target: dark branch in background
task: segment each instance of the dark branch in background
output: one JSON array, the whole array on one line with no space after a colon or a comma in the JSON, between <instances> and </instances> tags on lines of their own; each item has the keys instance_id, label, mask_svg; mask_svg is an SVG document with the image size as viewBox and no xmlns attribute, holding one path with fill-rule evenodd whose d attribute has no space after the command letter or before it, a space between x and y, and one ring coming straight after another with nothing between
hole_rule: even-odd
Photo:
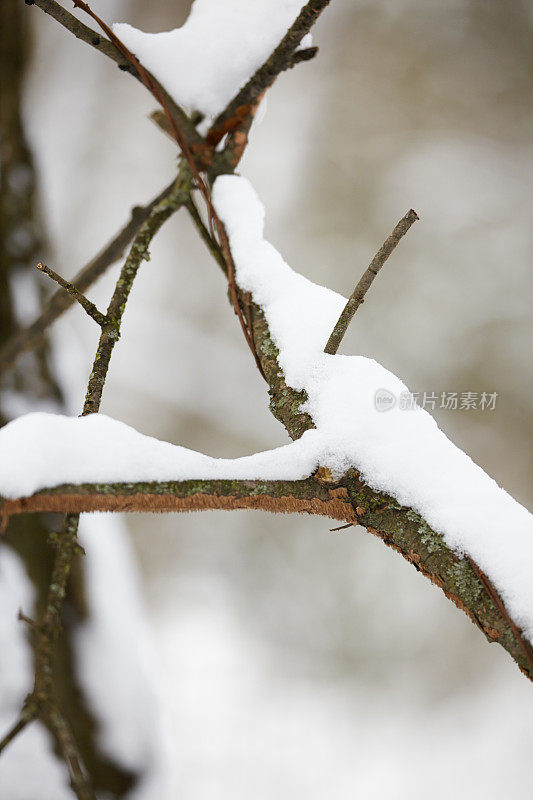
<instances>
[{"instance_id":1,"label":"dark branch in background","mask_svg":"<svg viewBox=\"0 0 533 800\"><path fill-rule=\"evenodd\" d=\"M80 271L71 283L81 292L85 292L108 268L122 257L126 248L130 243L155 206L169 195L173 188L175 180L161 192L161 193L145 206L137 206L133 208L130 219L107 246L84 267ZM4 374L14 365L21 354L34 348L41 340L47 328L76 302L71 295L63 291L58 291L48 300L37 320L11 337L0 349L0 375Z\"/></svg>"},{"instance_id":2,"label":"dark branch in background","mask_svg":"<svg viewBox=\"0 0 533 800\"><path fill-rule=\"evenodd\" d=\"M74 556L77 551L77 535L79 515L75 514L66 517L61 530L57 537L57 553L49 589L45 612L40 623L30 622L30 627L36 638L36 656L34 689L26 705L35 710L35 716L43 719L53 734L70 775L72 788L79 800L97 800L93 791L69 723L60 709L54 686L54 665L55 645L61 629L61 613Z\"/></svg>"},{"instance_id":3,"label":"dark branch in background","mask_svg":"<svg viewBox=\"0 0 533 800\"><path fill-rule=\"evenodd\" d=\"M1 180L0 185L0 306L9 313L0 315L0 346L20 331L13 309L15 297L8 287L3 291L4 280L20 276L40 288L42 283L35 272L35 264L48 248L39 212L38 182L31 151L25 136L21 110L26 57L31 53L30 16L20 0L1 0L0 5L0 141ZM78 626L89 619L91 612L85 590L85 577L81 557L75 556L65 599L64 626L54 644L54 685L57 701L75 735L79 750L98 791L118 798L132 787L135 774L107 755L99 737L99 726L76 670L75 637ZM53 569L54 553L49 545L51 519L49 515L20 516L12 520L2 542L20 558L32 587L33 616L40 619L44 611ZM24 395L28 402L50 399L60 411L62 404L61 393L50 368L48 343L44 335L36 344L35 351L6 379L6 386ZM13 738L36 712L34 705L29 702L24 705L19 723L11 731ZM60 747L50 719L44 714L40 718L50 731L57 756L61 757ZM37 665L36 628L32 626L33 664ZM17 296L21 288L14 286ZM0 408L1 422L5 419Z\"/></svg>"},{"instance_id":4,"label":"dark branch in background","mask_svg":"<svg viewBox=\"0 0 533 800\"><path fill-rule=\"evenodd\" d=\"M392 233L386 240L359 281L346 304L324 349L324 353L332 355L336 354L350 322L359 307L363 302L366 294L378 273L401 239L407 232L414 222L420 219L412 208L395 227Z\"/></svg>"},{"instance_id":5,"label":"dark branch in background","mask_svg":"<svg viewBox=\"0 0 533 800\"><path fill-rule=\"evenodd\" d=\"M217 118L211 127L207 137L207 142L216 145L226 133L239 126L247 114L249 109L274 82L279 74L298 63L312 58L317 53L317 48L310 48L296 51L304 37L314 25L322 11L329 5L330 0L310 0L304 7L280 43L266 61L256 72Z\"/></svg>"}]
</instances>

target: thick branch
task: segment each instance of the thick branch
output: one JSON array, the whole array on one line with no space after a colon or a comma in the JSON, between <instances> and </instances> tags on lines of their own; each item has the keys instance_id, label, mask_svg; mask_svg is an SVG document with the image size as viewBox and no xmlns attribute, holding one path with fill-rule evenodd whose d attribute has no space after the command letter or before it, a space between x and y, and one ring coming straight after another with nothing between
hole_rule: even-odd
<instances>
[{"instance_id":1,"label":"thick branch","mask_svg":"<svg viewBox=\"0 0 533 800\"><path fill-rule=\"evenodd\" d=\"M347 302L324 349L325 354L335 355L351 321L359 306L363 303L366 294L378 273L401 239L407 232L414 222L420 218L412 208L400 221L386 240L359 281Z\"/></svg>"},{"instance_id":2,"label":"thick branch","mask_svg":"<svg viewBox=\"0 0 533 800\"><path fill-rule=\"evenodd\" d=\"M474 563L455 554L446 544L442 536L430 528L420 515L408 508L400 506L393 498L369 488L352 469L339 483L318 476L299 481L274 481L190 480L181 482L65 485L41 491L29 497L3 500L1 512L4 516L45 511L73 513L98 511L185 512L220 509L224 510L253 509L279 513L307 513L361 526L393 548L435 584L482 630L489 642L498 642L508 651L525 675L533 680L533 657L531 647L518 628L502 610L501 600L490 583Z\"/></svg>"},{"instance_id":3,"label":"thick branch","mask_svg":"<svg viewBox=\"0 0 533 800\"><path fill-rule=\"evenodd\" d=\"M213 509L258 509L279 513L304 513L317 514L343 521L356 521L346 490L323 486L313 478L299 481L277 481L197 480L157 483L132 483L67 485L41 491L29 497L12 500L0 500L2 515L48 511L71 513L101 511L184 512Z\"/></svg>"}]
</instances>

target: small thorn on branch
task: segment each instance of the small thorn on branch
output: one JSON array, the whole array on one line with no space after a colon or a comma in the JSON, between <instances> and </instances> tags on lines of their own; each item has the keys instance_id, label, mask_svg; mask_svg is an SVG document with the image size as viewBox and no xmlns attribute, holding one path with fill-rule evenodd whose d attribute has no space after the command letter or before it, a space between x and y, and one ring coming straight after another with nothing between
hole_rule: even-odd
<instances>
[{"instance_id":1,"label":"small thorn on branch","mask_svg":"<svg viewBox=\"0 0 533 800\"><path fill-rule=\"evenodd\" d=\"M36 265L36 268L47 275L61 287L71 295L75 301L79 303L89 316L102 328L108 323L107 315L102 314L92 302L70 282L68 282L57 273L41 262Z\"/></svg>"},{"instance_id":2,"label":"small thorn on branch","mask_svg":"<svg viewBox=\"0 0 533 800\"><path fill-rule=\"evenodd\" d=\"M15 724L9 731L0 741L0 754L6 748L27 725L31 721L35 718L35 714L27 711L26 710Z\"/></svg>"},{"instance_id":3,"label":"small thorn on branch","mask_svg":"<svg viewBox=\"0 0 533 800\"><path fill-rule=\"evenodd\" d=\"M347 529L348 528L353 527L353 523L349 523L329 529L331 533L332 532L336 532Z\"/></svg>"},{"instance_id":4,"label":"small thorn on branch","mask_svg":"<svg viewBox=\"0 0 533 800\"><path fill-rule=\"evenodd\" d=\"M359 281L344 308L324 349L324 353L331 355L336 354L348 327L354 315L364 300L366 294L378 273L401 239L419 217L412 208L400 221L386 240Z\"/></svg>"},{"instance_id":5,"label":"small thorn on branch","mask_svg":"<svg viewBox=\"0 0 533 800\"><path fill-rule=\"evenodd\" d=\"M29 617L23 613L21 609L19 609L18 616L18 620L24 622L29 627L37 633L41 633L41 628L37 622Z\"/></svg>"},{"instance_id":6,"label":"small thorn on branch","mask_svg":"<svg viewBox=\"0 0 533 800\"><path fill-rule=\"evenodd\" d=\"M317 55L319 48L316 46L311 46L313 47L303 48L295 51L292 57L290 66L293 67L302 62L310 61Z\"/></svg>"}]
</instances>

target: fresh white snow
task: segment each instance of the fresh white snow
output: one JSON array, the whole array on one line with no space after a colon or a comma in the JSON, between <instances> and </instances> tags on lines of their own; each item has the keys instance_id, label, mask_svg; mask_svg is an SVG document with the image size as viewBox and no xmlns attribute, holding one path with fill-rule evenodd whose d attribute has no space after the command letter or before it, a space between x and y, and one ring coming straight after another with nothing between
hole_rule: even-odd
<instances>
[{"instance_id":1,"label":"fresh white snow","mask_svg":"<svg viewBox=\"0 0 533 800\"><path fill-rule=\"evenodd\" d=\"M235 459L218 459L141 434L125 424L102 414L95 414L79 418L36 412L18 418L0 429L0 496L11 498L29 495L40 489L67 483L161 481L195 479L273 479L294 480L312 473L318 462L318 433L310 430L297 442L262 453Z\"/></svg>"},{"instance_id":2,"label":"fresh white snow","mask_svg":"<svg viewBox=\"0 0 533 800\"><path fill-rule=\"evenodd\" d=\"M116 23L112 30L154 75L176 101L187 108L198 110L209 116L217 115L267 58L280 41L299 13L304 4L303 0L195 0L188 18L183 27L160 33L144 33L125 23ZM311 39L309 34L301 46L309 46Z\"/></svg>"}]
</instances>

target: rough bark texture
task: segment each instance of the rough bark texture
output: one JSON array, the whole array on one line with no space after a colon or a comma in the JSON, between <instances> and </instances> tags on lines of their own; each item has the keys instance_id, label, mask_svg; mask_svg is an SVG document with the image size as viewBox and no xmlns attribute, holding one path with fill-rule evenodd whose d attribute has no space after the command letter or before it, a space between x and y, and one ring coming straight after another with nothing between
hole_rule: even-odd
<instances>
[{"instance_id":1,"label":"rough bark texture","mask_svg":"<svg viewBox=\"0 0 533 800\"><path fill-rule=\"evenodd\" d=\"M0 511L4 516L50 511L62 512L99 511L189 512L194 511L252 509L280 513L308 513L362 526L400 554L441 589L482 631L489 642L498 642L508 651L526 676L533 678L530 646L502 613L499 603L469 560L458 556L445 543L442 536L431 529L422 517L409 508L400 506L392 497L374 491L363 482L356 470L352 470L338 482L332 481L327 472L319 469L314 477L299 481L272 481L192 480L179 482L64 485L41 491L29 497L3 501ZM283 398L284 394L280 387L279 396ZM296 427L302 424L297 418Z\"/></svg>"},{"instance_id":2,"label":"rough bark texture","mask_svg":"<svg viewBox=\"0 0 533 800\"><path fill-rule=\"evenodd\" d=\"M182 512L222 509L226 510L253 509L281 513L304 513L315 514L347 522L357 522L346 488L340 487L326 487L313 478L301 481L243 481L221 480L210 481L194 480L179 482L64 485L36 493L30 497L4 501L0 506L1 513L5 516L46 511L69 513L76 511L119 511Z\"/></svg>"}]
</instances>

